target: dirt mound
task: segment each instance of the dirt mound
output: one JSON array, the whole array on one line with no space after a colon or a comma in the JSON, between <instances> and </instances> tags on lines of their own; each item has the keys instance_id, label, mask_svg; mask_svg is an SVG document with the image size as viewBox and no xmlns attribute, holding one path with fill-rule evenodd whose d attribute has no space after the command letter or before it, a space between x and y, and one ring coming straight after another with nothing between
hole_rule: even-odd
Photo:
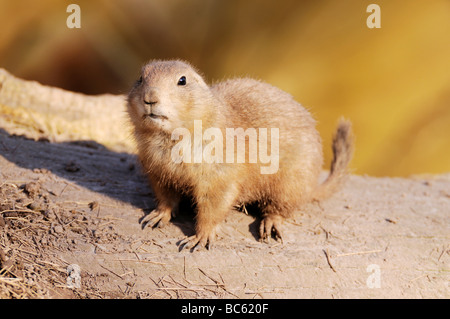
<instances>
[{"instance_id":1,"label":"dirt mound","mask_svg":"<svg viewBox=\"0 0 450 319\"><path fill-rule=\"evenodd\" d=\"M218 240L211 251L180 251L177 244L181 239L194 233L193 219L187 208L164 229L142 229L140 221L154 206L153 197L134 155L111 151L96 143L83 141L58 143L50 143L44 140L37 141L0 131L0 297L5 298L323 298L449 298L449 249L450 175L424 176L407 179L352 176L341 191L328 200L307 205L297 212L294 218L284 224L284 244L274 241L268 244L258 242L259 217L236 211L231 212L221 227Z\"/></svg>"}]
</instances>

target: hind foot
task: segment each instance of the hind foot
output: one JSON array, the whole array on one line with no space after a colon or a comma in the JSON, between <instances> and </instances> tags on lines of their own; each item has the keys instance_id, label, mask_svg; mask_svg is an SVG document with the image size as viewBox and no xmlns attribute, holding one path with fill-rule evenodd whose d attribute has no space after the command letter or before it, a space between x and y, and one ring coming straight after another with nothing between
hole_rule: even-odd
<instances>
[{"instance_id":1,"label":"hind foot","mask_svg":"<svg viewBox=\"0 0 450 319\"><path fill-rule=\"evenodd\" d=\"M283 217L279 215L269 214L264 216L263 220L261 222L259 231L260 235L260 241L264 242L269 243L270 239L272 235L273 234L276 240L280 239L281 243L283 243L281 228L282 223L284 219Z\"/></svg>"}]
</instances>

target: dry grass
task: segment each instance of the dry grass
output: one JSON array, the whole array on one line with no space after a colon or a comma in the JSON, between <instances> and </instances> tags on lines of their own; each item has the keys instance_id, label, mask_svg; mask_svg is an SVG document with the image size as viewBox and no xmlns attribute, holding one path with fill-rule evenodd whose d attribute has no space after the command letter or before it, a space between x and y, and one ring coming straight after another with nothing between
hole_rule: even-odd
<instances>
[{"instance_id":1,"label":"dry grass","mask_svg":"<svg viewBox=\"0 0 450 319\"><path fill-rule=\"evenodd\" d=\"M50 194L36 182L30 182L21 186L11 183L0 184L0 298L16 299L35 298L97 297L95 290L91 287L83 287L83 289L72 290L67 285L67 268L70 264L58 256L58 252L70 250L78 242L83 241L97 243L108 238L107 234L102 231L105 227L109 227L114 221L94 216L88 215L80 211L63 209L49 200Z\"/></svg>"}]
</instances>

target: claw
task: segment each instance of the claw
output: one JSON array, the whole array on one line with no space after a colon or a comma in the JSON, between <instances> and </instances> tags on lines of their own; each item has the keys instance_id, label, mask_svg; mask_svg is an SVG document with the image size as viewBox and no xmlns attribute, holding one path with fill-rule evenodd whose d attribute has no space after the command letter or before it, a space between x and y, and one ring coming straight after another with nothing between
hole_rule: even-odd
<instances>
[{"instance_id":1,"label":"claw","mask_svg":"<svg viewBox=\"0 0 450 319\"><path fill-rule=\"evenodd\" d=\"M272 236L273 235L276 240L280 240L283 245L282 233L280 229L281 224L283 220L284 219L280 216L276 215L268 215L264 217L264 218L261 222L259 231L260 235L260 241L264 242L269 243Z\"/></svg>"},{"instance_id":2,"label":"claw","mask_svg":"<svg viewBox=\"0 0 450 319\"><path fill-rule=\"evenodd\" d=\"M192 252L200 248L205 248L209 250L213 249L212 248L212 243L214 239L214 233L210 233L212 234L195 235L188 237L184 239L179 242L180 251L186 248L186 249L190 249L191 251Z\"/></svg>"},{"instance_id":3,"label":"claw","mask_svg":"<svg viewBox=\"0 0 450 319\"><path fill-rule=\"evenodd\" d=\"M155 209L141 220L141 224L143 225L143 228L148 225L152 228L159 227L157 228L161 228L163 227L170 221L171 215L170 211Z\"/></svg>"}]
</instances>

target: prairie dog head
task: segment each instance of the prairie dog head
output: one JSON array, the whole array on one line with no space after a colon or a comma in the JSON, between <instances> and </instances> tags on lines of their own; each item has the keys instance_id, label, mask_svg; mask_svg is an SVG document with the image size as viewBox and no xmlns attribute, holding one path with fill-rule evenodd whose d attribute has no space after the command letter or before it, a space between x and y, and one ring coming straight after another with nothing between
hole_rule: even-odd
<instances>
[{"instance_id":1,"label":"prairie dog head","mask_svg":"<svg viewBox=\"0 0 450 319\"><path fill-rule=\"evenodd\" d=\"M208 86L203 79L189 64L179 61L152 61L143 67L139 78L134 85L128 96L128 112L133 123L138 129L151 130L162 130L170 134L175 129L181 127L188 127L192 126L193 121L205 117L205 113L212 105L212 95Z\"/></svg>"}]
</instances>

